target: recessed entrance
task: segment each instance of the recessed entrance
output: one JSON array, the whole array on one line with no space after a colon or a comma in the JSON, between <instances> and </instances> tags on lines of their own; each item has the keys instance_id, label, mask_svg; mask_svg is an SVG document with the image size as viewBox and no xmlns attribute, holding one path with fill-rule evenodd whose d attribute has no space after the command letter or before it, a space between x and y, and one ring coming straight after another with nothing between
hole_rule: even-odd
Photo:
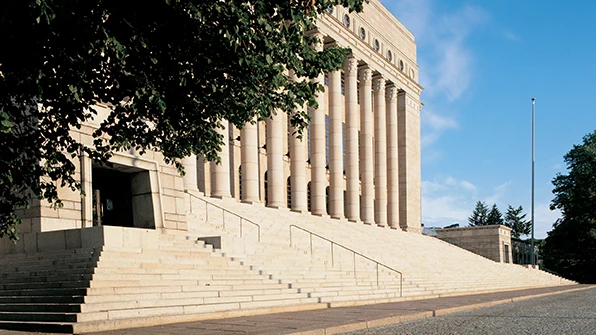
<instances>
[{"instance_id":1,"label":"recessed entrance","mask_svg":"<svg viewBox=\"0 0 596 335\"><path fill-rule=\"evenodd\" d=\"M95 226L101 225L150 228L155 228L155 223L151 187L150 182L149 171L137 168L114 164L110 167L100 166L93 166L92 170L93 224Z\"/></svg>"}]
</instances>

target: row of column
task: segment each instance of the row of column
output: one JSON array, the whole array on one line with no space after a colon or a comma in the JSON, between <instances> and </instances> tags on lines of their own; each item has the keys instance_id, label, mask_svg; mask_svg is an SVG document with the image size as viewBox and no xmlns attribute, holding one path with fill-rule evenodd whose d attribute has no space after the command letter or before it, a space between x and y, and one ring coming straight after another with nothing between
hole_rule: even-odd
<instances>
[{"instance_id":1,"label":"row of column","mask_svg":"<svg viewBox=\"0 0 596 335\"><path fill-rule=\"evenodd\" d=\"M344 66L344 94L342 94L341 70L329 73L328 89L329 123L329 195L326 194L327 182L326 162L325 95L321 93L317 95L318 109L311 111L310 133L311 213L315 215L329 215L334 218L345 218L349 220L398 228L400 219L400 164L404 165L405 156L398 149L398 87L388 83L382 75L373 75L373 70L365 65L360 67L356 58L348 57ZM277 112L267 122L267 207L283 207L285 202L286 186L283 170L283 133L281 112ZM259 153L256 121L245 125L241 132L241 202L259 203ZM291 209L297 211L308 211L307 161L305 144L297 137L296 129L288 129L291 134L289 146L290 156ZM228 122L223 120L217 131L223 136L223 146L220 154L221 164L210 162L211 197L230 197ZM196 157L190 157L182 161L188 171L196 171ZM196 185L196 174L188 173L184 185ZM324 75L313 79L320 84L324 84ZM345 112L345 131L341 129ZM345 167L344 162L344 141L345 145ZM327 214L327 200L330 204Z\"/></svg>"}]
</instances>

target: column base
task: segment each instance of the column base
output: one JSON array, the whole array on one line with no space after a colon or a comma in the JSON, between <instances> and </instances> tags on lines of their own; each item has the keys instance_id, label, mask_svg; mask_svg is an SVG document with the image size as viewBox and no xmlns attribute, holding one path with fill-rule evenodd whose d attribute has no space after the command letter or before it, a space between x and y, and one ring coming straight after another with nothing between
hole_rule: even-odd
<instances>
[{"instance_id":1,"label":"column base","mask_svg":"<svg viewBox=\"0 0 596 335\"><path fill-rule=\"evenodd\" d=\"M318 214L312 213L313 216L318 216L318 217L330 219L331 217L327 214Z\"/></svg>"},{"instance_id":2,"label":"column base","mask_svg":"<svg viewBox=\"0 0 596 335\"><path fill-rule=\"evenodd\" d=\"M260 201L248 200L241 200L240 202L245 204L256 205L263 205Z\"/></svg>"},{"instance_id":3,"label":"column base","mask_svg":"<svg viewBox=\"0 0 596 335\"><path fill-rule=\"evenodd\" d=\"M212 195L209 197L213 198L218 199L232 199L232 197L228 195Z\"/></svg>"},{"instance_id":4,"label":"column base","mask_svg":"<svg viewBox=\"0 0 596 335\"><path fill-rule=\"evenodd\" d=\"M291 212L299 213L303 214L308 213L308 210L306 209L290 209Z\"/></svg>"},{"instance_id":5,"label":"column base","mask_svg":"<svg viewBox=\"0 0 596 335\"><path fill-rule=\"evenodd\" d=\"M286 209L286 207L282 205L267 205L264 207L275 209Z\"/></svg>"}]
</instances>

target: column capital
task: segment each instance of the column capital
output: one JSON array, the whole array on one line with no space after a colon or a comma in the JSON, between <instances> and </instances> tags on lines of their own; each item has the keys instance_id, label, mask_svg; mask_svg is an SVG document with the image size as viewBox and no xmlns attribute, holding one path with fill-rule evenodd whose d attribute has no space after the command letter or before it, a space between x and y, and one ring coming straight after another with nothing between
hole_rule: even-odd
<instances>
[{"instance_id":1,"label":"column capital","mask_svg":"<svg viewBox=\"0 0 596 335\"><path fill-rule=\"evenodd\" d=\"M345 71L347 75L355 76L357 75L358 67L358 61L354 56L350 56L348 57L347 57L344 63L345 67Z\"/></svg>"},{"instance_id":2,"label":"column capital","mask_svg":"<svg viewBox=\"0 0 596 335\"><path fill-rule=\"evenodd\" d=\"M375 93L384 94L385 94L386 80L382 75L380 76L378 76L373 79L373 88L375 92Z\"/></svg>"},{"instance_id":3,"label":"column capital","mask_svg":"<svg viewBox=\"0 0 596 335\"><path fill-rule=\"evenodd\" d=\"M365 82L370 83L372 79L372 71L370 68L366 67L361 69L360 69L359 73L360 77L360 81L361 80Z\"/></svg>"},{"instance_id":4,"label":"column capital","mask_svg":"<svg viewBox=\"0 0 596 335\"><path fill-rule=\"evenodd\" d=\"M391 84L387 86L386 93L386 97L387 101L395 102L397 99L397 95L399 91L399 89L393 84Z\"/></svg>"}]
</instances>

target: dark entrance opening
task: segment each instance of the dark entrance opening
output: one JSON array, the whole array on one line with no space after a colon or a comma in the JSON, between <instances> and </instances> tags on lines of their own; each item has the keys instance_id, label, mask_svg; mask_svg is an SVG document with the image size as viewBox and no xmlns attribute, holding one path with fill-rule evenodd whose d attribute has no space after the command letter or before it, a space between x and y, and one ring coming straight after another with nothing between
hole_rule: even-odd
<instances>
[{"instance_id":1,"label":"dark entrance opening","mask_svg":"<svg viewBox=\"0 0 596 335\"><path fill-rule=\"evenodd\" d=\"M93 225L103 225L133 227L134 225L131 188L131 174L113 169L97 167L92 169L93 203Z\"/></svg>"}]
</instances>

